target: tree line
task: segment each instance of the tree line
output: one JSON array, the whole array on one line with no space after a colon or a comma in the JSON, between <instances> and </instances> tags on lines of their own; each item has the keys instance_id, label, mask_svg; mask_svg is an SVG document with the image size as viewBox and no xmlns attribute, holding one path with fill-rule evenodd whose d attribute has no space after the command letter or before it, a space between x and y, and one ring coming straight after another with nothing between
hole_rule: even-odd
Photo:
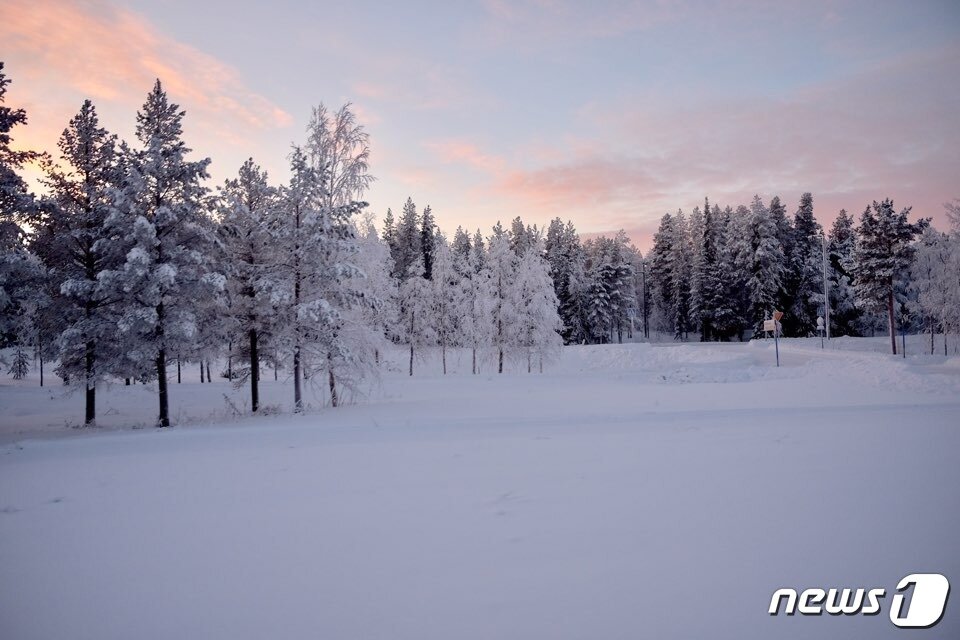
<instances>
[{"instance_id":1,"label":"tree line","mask_svg":"<svg viewBox=\"0 0 960 640\"><path fill-rule=\"evenodd\" d=\"M893 342L897 325L932 335L960 329L960 201L947 205L952 230L943 234L886 199L866 207L858 224L843 210L826 234L813 215L813 196L804 194L792 216L778 197L723 209L706 199L701 208L663 215L649 255L643 256L624 232L583 240L572 223L554 219L543 230L516 217L507 229L498 222L488 235L458 228L449 240L437 227L432 209L407 200L396 215L388 208L379 230L362 197L374 179L369 173L370 139L348 104L333 112L321 105L312 110L305 140L290 150L288 183L276 186L252 158L215 190L207 186L209 159L192 160L182 134L184 111L171 102L158 79L136 116L136 141L127 144L101 126L94 104L86 100L61 134L56 154L12 150L10 133L27 122L25 111L4 106L8 81L0 64L0 345L14 348L8 372L16 378L28 374L32 353L39 357L42 385L44 361L55 363L57 376L85 393L85 424L96 423L96 389L110 381L157 382L160 427L170 424L168 378L187 364L199 366L202 383L217 375L250 388L250 410L258 411L260 378L266 370L292 378L294 411L305 410L304 385L309 379L335 407L380 370L382 349L392 343L408 348L407 372L413 376L419 354L437 350L445 374L449 347L468 349L474 375L487 367L503 373L505 362L540 372L563 345L649 339L654 331L681 340L743 340L757 333L774 310L784 311L783 335L813 336L828 293L831 335L867 335L886 326ZM45 194L34 196L20 174L28 162L42 165ZM223 371L211 372L211 361L226 363Z\"/></svg>"}]
</instances>

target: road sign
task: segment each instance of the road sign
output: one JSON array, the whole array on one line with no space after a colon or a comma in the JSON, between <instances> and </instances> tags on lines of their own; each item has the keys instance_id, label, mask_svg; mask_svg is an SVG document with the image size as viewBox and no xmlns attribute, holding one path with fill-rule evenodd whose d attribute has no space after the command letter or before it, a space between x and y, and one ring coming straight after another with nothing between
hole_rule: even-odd
<instances>
[{"instance_id":1,"label":"road sign","mask_svg":"<svg viewBox=\"0 0 960 640\"><path fill-rule=\"evenodd\" d=\"M784 314L782 311L774 311L773 314L773 319L776 321L780 321L782 318Z\"/></svg>"},{"instance_id":2,"label":"road sign","mask_svg":"<svg viewBox=\"0 0 960 640\"><path fill-rule=\"evenodd\" d=\"M776 331L776 320L768 319L769 320L764 320L763 329L765 332Z\"/></svg>"}]
</instances>

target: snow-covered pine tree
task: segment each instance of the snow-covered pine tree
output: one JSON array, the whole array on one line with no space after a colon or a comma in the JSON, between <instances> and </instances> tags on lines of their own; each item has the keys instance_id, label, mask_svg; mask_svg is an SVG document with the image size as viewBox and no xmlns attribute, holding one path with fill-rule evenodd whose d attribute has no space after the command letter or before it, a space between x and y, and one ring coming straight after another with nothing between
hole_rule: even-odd
<instances>
[{"instance_id":1,"label":"snow-covered pine tree","mask_svg":"<svg viewBox=\"0 0 960 640\"><path fill-rule=\"evenodd\" d=\"M691 260L691 246L689 226L681 209L674 217L674 224L673 228L675 235L672 245L673 256L671 260L673 268L671 275L672 298L674 302L674 340L686 340L691 327L690 292L692 267Z\"/></svg>"},{"instance_id":2,"label":"snow-covered pine tree","mask_svg":"<svg viewBox=\"0 0 960 640\"><path fill-rule=\"evenodd\" d=\"M394 217L392 211L389 207L384 218L382 238L383 242L391 253L391 261L392 263L394 253L396 252L397 234Z\"/></svg>"},{"instance_id":3,"label":"snow-covered pine tree","mask_svg":"<svg viewBox=\"0 0 960 640\"><path fill-rule=\"evenodd\" d=\"M812 195L808 192L802 195L794 220L793 229L793 238L790 271L792 278L789 289L789 296L793 302L784 319L784 330L787 335L805 336L814 334L817 326L816 321L818 314L823 307L823 282L822 229L814 218Z\"/></svg>"},{"instance_id":4,"label":"snow-covered pine tree","mask_svg":"<svg viewBox=\"0 0 960 640\"><path fill-rule=\"evenodd\" d=\"M434 323L437 342L441 349L442 369L445 376L447 372L447 347L455 345L460 334L459 324L464 311L466 293L464 289L463 279L457 267L454 254L442 233L436 233L431 239L434 246L432 253L433 263L433 277L431 281L431 294L434 310Z\"/></svg>"},{"instance_id":5,"label":"snow-covered pine tree","mask_svg":"<svg viewBox=\"0 0 960 640\"><path fill-rule=\"evenodd\" d=\"M36 213L37 207L33 196L19 173L25 163L38 159L41 155L35 152L14 150L11 146L13 128L27 123L27 113L21 108L12 108L5 105L7 88L11 81L4 73L4 63L0 61L0 336L13 336L17 344L21 344L26 330L24 323L29 316L26 309L42 280L43 268L39 260L28 250L26 233L23 224Z\"/></svg>"},{"instance_id":6,"label":"snow-covered pine tree","mask_svg":"<svg viewBox=\"0 0 960 640\"><path fill-rule=\"evenodd\" d=\"M899 213L895 211L893 201L887 198L881 203L876 201L863 212L857 234L853 260L857 298L862 305L870 309L886 308L892 354L897 355L894 289L898 280L904 275L914 256L913 240L928 224L928 220L922 219L915 223L907 221L912 207L903 208Z\"/></svg>"},{"instance_id":7,"label":"snow-covered pine tree","mask_svg":"<svg viewBox=\"0 0 960 640\"><path fill-rule=\"evenodd\" d=\"M700 325L700 314L702 303L701 297L702 251L702 241L704 232L705 216L709 210L709 202L705 199L705 209L702 213L698 207L694 207L687 223L688 227L688 239L689 254L688 258L690 266L689 289L689 314L690 330L701 333L702 339L702 329Z\"/></svg>"},{"instance_id":8,"label":"snow-covered pine tree","mask_svg":"<svg viewBox=\"0 0 960 640\"><path fill-rule=\"evenodd\" d=\"M786 206L782 204L780 196L772 196L767 213L775 228L775 237L781 248L782 255L780 269L781 273L780 284L775 305L777 309L787 312L792 308L797 279L797 275L794 267L793 258L795 247L795 235L793 227L787 215ZM782 328L792 331L790 324L794 319L787 313L782 322L787 324Z\"/></svg>"},{"instance_id":9,"label":"snow-covered pine tree","mask_svg":"<svg viewBox=\"0 0 960 640\"><path fill-rule=\"evenodd\" d=\"M516 310L516 321L513 325L517 345L526 358L527 372L531 373L534 359L538 364L538 369L542 374L544 362L554 358L562 346L560 332L563 327L558 311L558 304L549 270L549 263L543 258L544 244L540 238L531 237L532 243L518 259L515 278L510 289L511 307Z\"/></svg>"},{"instance_id":10,"label":"snow-covered pine tree","mask_svg":"<svg viewBox=\"0 0 960 640\"><path fill-rule=\"evenodd\" d=\"M437 345L436 319L435 315L436 308L433 297L434 291L430 282L424 277L423 256L418 256L414 261L400 287L400 323L404 333L403 337L409 347L409 375L413 376L416 351Z\"/></svg>"},{"instance_id":11,"label":"snow-covered pine tree","mask_svg":"<svg viewBox=\"0 0 960 640\"><path fill-rule=\"evenodd\" d=\"M120 267L119 256L108 254L104 245L97 243L105 234L104 226L112 205L111 191L120 185L121 177L116 156L116 138L100 126L95 106L87 99L62 133L58 145L63 166L49 166L47 181L51 203L36 230L42 241L35 242L36 252L56 279L51 297L50 313L56 318L59 329L54 340L59 375L72 385L85 388L85 424L90 426L96 423L96 388L112 373L123 373L116 365L122 357L115 339L117 316L115 308L116 297L101 286L100 273Z\"/></svg>"},{"instance_id":12,"label":"snow-covered pine tree","mask_svg":"<svg viewBox=\"0 0 960 640\"><path fill-rule=\"evenodd\" d=\"M831 333L836 336L851 335L861 335L860 326L861 311L856 302L856 296L852 279L854 246L856 236L853 218L842 208L832 226L828 236L829 283Z\"/></svg>"},{"instance_id":13,"label":"snow-covered pine tree","mask_svg":"<svg viewBox=\"0 0 960 640\"><path fill-rule=\"evenodd\" d=\"M535 241L535 235L532 229L524 224L519 215L512 220L509 233L510 241L510 247L518 257L531 247Z\"/></svg>"},{"instance_id":14,"label":"snow-covered pine tree","mask_svg":"<svg viewBox=\"0 0 960 640\"><path fill-rule=\"evenodd\" d=\"M213 269L208 258L215 240L211 227L205 219L204 202L208 189L203 185L209 160L188 161L186 157L190 152L182 139L182 119L185 114L176 104L170 103L158 79L137 116L136 135L143 149L132 151L124 146L126 173L122 188L116 191L112 210L105 223L106 235L97 242L111 261L120 254L124 257L119 267L100 274L101 285L121 301L118 325L133 369L144 379L157 378L159 407L158 426L170 426L167 364L170 356L190 349L197 337L196 301L220 294L225 278Z\"/></svg>"},{"instance_id":15,"label":"snow-covered pine tree","mask_svg":"<svg viewBox=\"0 0 960 640\"><path fill-rule=\"evenodd\" d=\"M431 208L428 204L423 210L421 218L420 244L424 269L424 276L428 281L433 279L434 247L435 223Z\"/></svg>"},{"instance_id":16,"label":"snow-covered pine tree","mask_svg":"<svg viewBox=\"0 0 960 640\"><path fill-rule=\"evenodd\" d=\"M723 258L723 236L721 228L722 219L720 210L716 206L711 209L707 200L704 210L704 218L701 231L697 242L699 249L695 269L698 274L697 310L702 341L719 340L727 336L732 327L732 311L727 304L723 270L721 262Z\"/></svg>"},{"instance_id":17,"label":"snow-covered pine tree","mask_svg":"<svg viewBox=\"0 0 960 640\"><path fill-rule=\"evenodd\" d=\"M488 271L492 298L492 320L493 328L491 338L491 345L496 352L498 373L502 373L505 356L509 354L514 345L515 325L517 317L517 311L512 304L510 288L515 277L517 257L510 246L510 239L498 221L488 242L489 246L485 267Z\"/></svg>"},{"instance_id":18,"label":"snow-covered pine tree","mask_svg":"<svg viewBox=\"0 0 960 640\"><path fill-rule=\"evenodd\" d=\"M270 230L277 204L277 190L269 185L267 174L250 157L241 167L237 177L226 181L220 193L219 211L221 223L219 229L225 258L226 288L230 301L230 320L237 333L233 339L242 344L249 363L245 377L249 378L251 397L251 411L256 412L259 408L260 355L273 349L270 339L275 327L273 292L277 286L274 265L274 241Z\"/></svg>"},{"instance_id":19,"label":"snow-covered pine tree","mask_svg":"<svg viewBox=\"0 0 960 640\"><path fill-rule=\"evenodd\" d=\"M360 249L357 259L357 264L364 274L362 308L363 324L370 331L369 340L374 346L374 360L377 365L380 361L380 353L387 343L387 338L397 338L396 329L398 309L397 302L399 281L392 277L393 266L391 254L388 245L379 239L373 221L373 215L368 213L359 228L358 236Z\"/></svg>"},{"instance_id":20,"label":"snow-covered pine tree","mask_svg":"<svg viewBox=\"0 0 960 640\"><path fill-rule=\"evenodd\" d=\"M471 241L469 233L460 226L458 226L455 232L453 241L451 244L451 249L457 258L458 257L469 258L471 251ZM466 262L457 262L457 264L466 264Z\"/></svg>"},{"instance_id":21,"label":"snow-covered pine tree","mask_svg":"<svg viewBox=\"0 0 960 640\"><path fill-rule=\"evenodd\" d=\"M569 344L582 342L586 339L585 324L586 309L580 304L585 296L584 273L585 254L580 239L572 222L564 224L560 218L555 218L548 226L545 243L545 254L548 261L563 324L562 334L564 341Z\"/></svg>"},{"instance_id":22,"label":"snow-covered pine tree","mask_svg":"<svg viewBox=\"0 0 960 640\"><path fill-rule=\"evenodd\" d=\"M757 334L761 331L763 320L768 319L779 304L784 268L784 256L782 246L778 238L777 222L772 216L759 195L755 195L743 226L745 232L737 246L737 265L744 272L747 298L749 323Z\"/></svg>"},{"instance_id":23,"label":"snow-covered pine tree","mask_svg":"<svg viewBox=\"0 0 960 640\"><path fill-rule=\"evenodd\" d=\"M412 198L408 197L403 207L401 216L397 226L395 250L392 255L395 267L395 276L402 281L407 278L415 261L419 258L422 260L421 233L421 220Z\"/></svg>"},{"instance_id":24,"label":"snow-covered pine tree","mask_svg":"<svg viewBox=\"0 0 960 640\"><path fill-rule=\"evenodd\" d=\"M469 253L454 253L456 271L461 274L462 294L458 323L458 342L463 346L471 349L472 365L472 374L479 373L480 360L477 358L490 346L493 326L491 321L492 313L492 294L489 271L484 268L482 237L475 238ZM473 251L478 245L480 251Z\"/></svg>"},{"instance_id":25,"label":"snow-covered pine tree","mask_svg":"<svg viewBox=\"0 0 960 640\"><path fill-rule=\"evenodd\" d=\"M672 330L676 314L673 285L674 260L675 256L674 245L677 236L675 219L671 214L667 213L661 219L659 227L654 236L654 244L649 256L650 278L649 288L651 292L656 312L656 326L659 331Z\"/></svg>"}]
</instances>

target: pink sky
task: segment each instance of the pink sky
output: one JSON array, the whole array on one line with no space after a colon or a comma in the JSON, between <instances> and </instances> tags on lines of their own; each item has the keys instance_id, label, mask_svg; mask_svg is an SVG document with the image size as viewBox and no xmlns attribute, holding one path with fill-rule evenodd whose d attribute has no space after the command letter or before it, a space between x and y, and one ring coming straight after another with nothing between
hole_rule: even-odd
<instances>
[{"instance_id":1,"label":"pink sky","mask_svg":"<svg viewBox=\"0 0 960 640\"><path fill-rule=\"evenodd\" d=\"M135 111L157 76L186 111L185 138L198 155L212 156L215 184L227 177L250 155L283 181L289 145L300 140L312 104L351 101L372 135L374 185L367 197L378 216L412 196L419 205L431 204L441 227L449 233L458 225L484 229L517 216L542 226L555 216L571 220L586 234L626 229L644 251L662 213L695 207L707 196L720 205L747 203L753 194L780 195L792 211L803 191L813 192L818 219L828 224L841 207L857 214L872 200L888 197L943 225L942 203L960 196L960 11L954 3L811 2L782 8L757 1L726 3L607 2L588 10L582 3L551 1L389 5L375 2L310 6L286 0L264 5L241 2L195 6L183 0L144 2L6 0L0 34L11 85L7 104L27 107L31 124L16 136L19 146L53 150L59 132L87 96L97 104L103 124L123 137L132 137Z\"/></svg>"}]
</instances>

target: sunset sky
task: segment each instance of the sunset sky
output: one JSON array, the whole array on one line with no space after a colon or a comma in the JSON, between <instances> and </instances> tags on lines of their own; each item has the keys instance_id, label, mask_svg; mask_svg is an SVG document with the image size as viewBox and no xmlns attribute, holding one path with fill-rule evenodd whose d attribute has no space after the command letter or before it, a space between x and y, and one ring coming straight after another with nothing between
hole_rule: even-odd
<instances>
[{"instance_id":1,"label":"sunset sky","mask_svg":"<svg viewBox=\"0 0 960 640\"><path fill-rule=\"evenodd\" d=\"M663 212L692 209L707 196L720 205L746 203L753 194L782 196L792 214L802 191L813 191L817 217L828 223L842 206L857 215L870 200L892 197L898 206L913 205L915 215L944 220L941 203L960 196L960 6L956 0L900 2L567 2L560 0L453 2L350 2L145 0L111 1L0 0L0 56L12 81L6 103L28 109L29 127L16 133L18 146L54 150L57 136L85 98L93 99L107 128L125 138L133 137L134 115L157 76L187 113L184 136L197 155L212 157L213 185L236 172L245 157L253 156L279 183L287 178L286 156L292 143L302 142L311 107L322 101L332 108L350 100L372 137L374 186L366 196L378 218L410 196L420 205L431 204L442 230L484 228L517 216L541 226L556 216L572 219L581 233L627 230L644 251Z\"/></svg>"}]
</instances>

